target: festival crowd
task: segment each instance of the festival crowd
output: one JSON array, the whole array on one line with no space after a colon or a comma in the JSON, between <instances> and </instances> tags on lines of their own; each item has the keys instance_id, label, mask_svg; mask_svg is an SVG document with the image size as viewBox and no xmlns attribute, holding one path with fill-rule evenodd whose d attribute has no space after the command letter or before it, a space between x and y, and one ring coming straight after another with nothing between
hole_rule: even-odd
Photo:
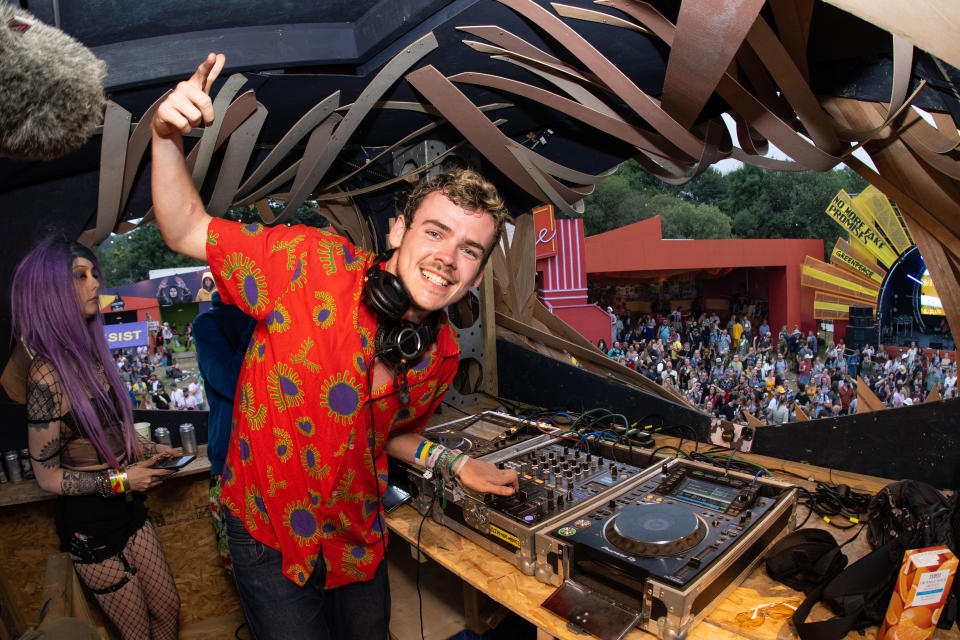
<instances>
[{"instance_id":1,"label":"festival crowd","mask_svg":"<svg viewBox=\"0 0 960 640\"><path fill-rule=\"evenodd\" d=\"M770 425L796 421L799 410L810 419L857 413L859 376L881 402L892 408L923 402L936 389L941 398L957 397L957 364L936 351L926 354L914 344L894 354L868 346L862 349L848 349L843 341L827 344L823 350L816 335L810 330L805 337L796 325L791 332L783 325L775 337L766 319L756 318L757 327L747 315L731 314L724 324L717 314L685 315L678 309L658 319L651 315L635 316L625 309L617 313L609 306L616 340L611 346L601 339L597 346L610 357L662 385L676 387L692 405L710 415L746 424L746 413Z\"/></svg>"}]
</instances>

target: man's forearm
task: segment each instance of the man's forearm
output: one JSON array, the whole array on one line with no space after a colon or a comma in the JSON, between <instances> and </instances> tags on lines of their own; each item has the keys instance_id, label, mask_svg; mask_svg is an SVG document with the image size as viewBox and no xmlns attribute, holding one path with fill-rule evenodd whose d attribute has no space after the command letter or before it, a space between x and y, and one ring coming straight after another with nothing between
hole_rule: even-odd
<instances>
[{"instance_id":1,"label":"man's forearm","mask_svg":"<svg viewBox=\"0 0 960 640\"><path fill-rule=\"evenodd\" d=\"M206 258L205 248L206 228L210 218L188 172L184 161L182 139L179 135L164 137L154 133L152 141L151 188L157 224L166 243L171 249L179 253L202 260Z\"/></svg>"},{"instance_id":2,"label":"man's forearm","mask_svg":"<svg viewBox=\"0 0 960 640\"><path fill-rule=\"evenodd\" d=\"M389 456L411 465L422 466L416 459L416 450L419 444L426 439L418 434L407 432L402 432L388 437L385 447L386 452Z\"/></svg>"}]
</instances>

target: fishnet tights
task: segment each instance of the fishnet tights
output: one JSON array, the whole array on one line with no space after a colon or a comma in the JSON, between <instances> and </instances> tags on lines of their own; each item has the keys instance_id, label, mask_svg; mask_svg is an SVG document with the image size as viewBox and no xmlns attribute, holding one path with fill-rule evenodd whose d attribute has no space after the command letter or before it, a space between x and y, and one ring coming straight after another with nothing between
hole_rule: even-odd
<instances>
[{"instance_id":1,"label":"fishnet tights","mask_svg":"<svg viewBox=\"0 0 960 640\"><path fill-rule=\"evenodd\" d=\"M175 640L178 636L178 624L180 600L170 569L151 523L147 521L128 541L122 553L129 566L137 571L132 576L119 558L113 557L97 564L83 564L74 559L76 571L85 585L93 591L108 589L127 579L124 585L112 593L95 594L98 603L120 632L123 640Z\"/></svg>"}]
</instances>

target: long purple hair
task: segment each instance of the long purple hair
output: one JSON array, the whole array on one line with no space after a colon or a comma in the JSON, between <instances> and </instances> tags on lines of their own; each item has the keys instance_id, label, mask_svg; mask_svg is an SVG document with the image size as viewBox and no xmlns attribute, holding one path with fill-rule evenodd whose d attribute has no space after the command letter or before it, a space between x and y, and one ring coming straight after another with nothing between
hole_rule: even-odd
<instances>
[{"instance_id":1,"label":"long purple hair","mask_svg":"<svg viewBox=\"0 0 960 640\"><path fill-rule=\"evenodd\" d=\"M128 461L139 458L130 399L104 338L102 318L99 312L88 319L76 294L72 269L74 257L84 258L93 263L95 276L100 280L100 267L95 255L90 249L57 234L41 241L18 265L11 284L12 320L12 340L20 339L35 358L47 363L54 369L74 415L85 436L89 438L103 460L115 468L120 464L109 445L103 429L110 424L121 424ZM99 371L101 367L106 376L109 388L104 388Z\"/></svg>"}]
</instances>

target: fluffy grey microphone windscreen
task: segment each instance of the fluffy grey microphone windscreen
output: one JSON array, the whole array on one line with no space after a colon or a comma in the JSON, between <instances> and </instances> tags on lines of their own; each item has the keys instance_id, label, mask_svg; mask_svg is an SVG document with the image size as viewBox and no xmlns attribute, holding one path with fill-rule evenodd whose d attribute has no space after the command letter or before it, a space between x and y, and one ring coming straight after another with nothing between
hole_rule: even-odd
<instances>
[{"instance_id":1,"label":"fluffy grey microphone windscreen","mask_svg":"<svg viewBox=\"0 0 960 640\"><path fill-rule=\"evenodd\" d=\"M83 45L60 30L44 23L22 9L0 1L0 152L0 156L31 160L46 160L62 156L80 147L94 132L97 125L102 121L105 99L103 88L106 66Z\"/></svg>"}]
</instances>

